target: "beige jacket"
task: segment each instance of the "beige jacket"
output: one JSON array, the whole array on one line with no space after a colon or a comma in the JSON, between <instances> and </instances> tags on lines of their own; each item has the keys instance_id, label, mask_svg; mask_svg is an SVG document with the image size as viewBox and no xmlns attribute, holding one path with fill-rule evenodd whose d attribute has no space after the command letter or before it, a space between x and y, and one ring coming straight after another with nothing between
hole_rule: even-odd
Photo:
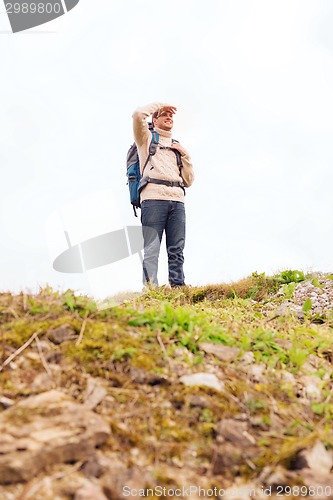
<instances>
[{"instance_id":1,"label":"beige jacket","mask_svg":"<svg viewBox=\"0 0 333 500\"><path fill-rule=\"evenodd\" d=\"M183 182L186 187L190 187L194 180L193 168L189 154L185 149L182 158L183 167L181 177L179 170L175 153L173 151L157 147L157 150L148 163L145 168L143 176L148 176L159 179ZM133 121L134 139L138 149L141 171L148 157L149 151L149 147L152 137L146 119L161 107L165 105L161 103L153 103L137 109L133 114ZM148 199L168 200L184 202L184 193L182 187L174 187L157 184L149 183L145 187L141 192L141 202ZM159 144L162 146L172 146L172 132L155 128L159 135Z\"/></svg>"}]
</instances>

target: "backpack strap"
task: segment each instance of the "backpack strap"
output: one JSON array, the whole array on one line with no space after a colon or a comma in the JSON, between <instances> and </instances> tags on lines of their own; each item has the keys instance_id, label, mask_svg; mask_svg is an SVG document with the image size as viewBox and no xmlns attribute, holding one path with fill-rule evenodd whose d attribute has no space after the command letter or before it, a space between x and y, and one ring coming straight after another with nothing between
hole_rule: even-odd
<instances>
[{"instance_id":1,"label":"backpack strap","mask_svg":"<svg viewBox=\"0 0 333 500\"><path fill-rule=\"evenodd\" d=\"M159 135L155 130L151 130L152 135L152 139L149 148L149 153L146 161L143 167L142 173L141 175L143 176L144 171L150 159L156 152L159 141Z\"/></svg>"},{"instance_id":2,"label":"backpack strap","mask_svg":"<svg viewBox=\"0 0 333 500\"><path fill-rule=\"evenodd\" d=\"M182 160L181 157L181 153L176 149L171 147L170 149L175 153L178 167L180 171L180 176L181 174L181 170L183 166ZM172 138L172 142L174 142L178 143L180 142Z\"/></svg>"},{"instance_id":3,"label":"backpack strap","mask_svg":"<svg viewBox=\"0 0 333 500\"><path fill-rule=\"evenodd\" d=\"M151 183L165 185L171 187L181 187L185 196L185 186L183 182L177 181L170 181L162 179L153 178L148 176L147 176L142 179L140 189L141 190L148 184L146 183Z\"/></svg>"}]
</instances>

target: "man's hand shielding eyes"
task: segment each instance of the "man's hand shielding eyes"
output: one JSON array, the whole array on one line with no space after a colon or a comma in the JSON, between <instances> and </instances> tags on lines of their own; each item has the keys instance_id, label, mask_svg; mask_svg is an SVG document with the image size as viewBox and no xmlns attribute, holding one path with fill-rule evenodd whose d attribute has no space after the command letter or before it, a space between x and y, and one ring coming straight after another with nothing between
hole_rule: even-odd
<instances>
[{"instance_id":1,"label":"man's hand shielding eyes","mask_svg":"<svg viewBox=\"0 0 333 500\"><path fill-rule=\"evenodd\" d=\"M166 106L161 107L158 112L158 117L162 115L164 113L171 113L169 114L174 115L176 113L177 109L175 106L170 106L166 105Z\"/></svg>"}]
</instances>

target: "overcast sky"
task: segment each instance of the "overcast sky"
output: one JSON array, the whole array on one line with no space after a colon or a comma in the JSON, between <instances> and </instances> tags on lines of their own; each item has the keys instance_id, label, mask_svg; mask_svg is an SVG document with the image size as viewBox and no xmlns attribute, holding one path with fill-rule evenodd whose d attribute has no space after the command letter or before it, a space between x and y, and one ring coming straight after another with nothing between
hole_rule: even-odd
<instances>
[{"instance_id":1,"label":"overcast sky","mask_svg":"<svg viewBox=\"0 0 333 500\"><path fill-rule=\"evenodd\" d=\"M79 275L58 273L52 269L53 260L68 247L65 230L73 245L95 236L139 222L133 215L126 184L125 156L132 141L132 112L137 107L154 101L167 102L178 107L173 134L191 153L197 179L186 195L187 235L185 254L185 277L188 284L199 285L237 280L256 271L271 274L287 268L333 272L332 188L333 76L333 6L330 0L208 0L170 0L166 2L127 0L80 0L79 4L65 16L27 32L11 34L3 3L0 7L1 78L0 83L0 163L1 167L0 228L1 232L0 265L0 290L35 289L48 283L55 288L70 288L100 297L128 288L141 289L141 265L138 256ZM167 282L167 266L163 250L160 265L160 284Z\"/></svg>"}]
</instances>

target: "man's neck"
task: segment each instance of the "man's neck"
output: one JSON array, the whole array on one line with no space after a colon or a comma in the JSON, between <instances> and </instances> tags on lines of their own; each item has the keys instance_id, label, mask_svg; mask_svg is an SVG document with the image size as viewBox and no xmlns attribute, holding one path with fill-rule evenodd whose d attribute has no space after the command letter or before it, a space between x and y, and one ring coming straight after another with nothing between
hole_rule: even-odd
<instances>
[{"instance_id":1,"label":"man's neck","mask_svg":"<svg viewBox=\"0 0 333 500\"><path fill-rule=\"evenodd\" d=\"M160 135L166 137L171 138L172 136L172 131L170 130L164 130L157 127L155 127L156 132Z\"/></svg>"}]
</instances>

